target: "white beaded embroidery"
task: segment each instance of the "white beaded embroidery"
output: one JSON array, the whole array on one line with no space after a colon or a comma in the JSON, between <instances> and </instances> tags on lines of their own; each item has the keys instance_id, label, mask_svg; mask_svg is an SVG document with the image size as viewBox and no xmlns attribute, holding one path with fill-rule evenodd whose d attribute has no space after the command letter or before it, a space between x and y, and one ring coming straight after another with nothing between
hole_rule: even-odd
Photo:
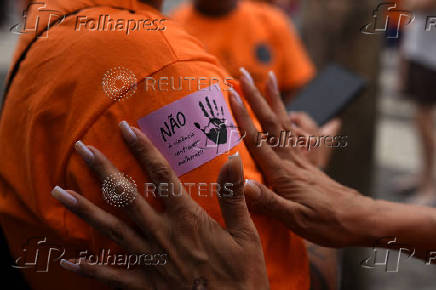
<instances>
[{"instance_id":1,"label":"white beaded embroidery","mask_svg":"<svg viewBox=\"0 0 436 290\"><path fill-rule=\"evenodd\" d=\"M115 173L105 178L102 187L103 197L106 202L111 205L117 207L124 207L130 204L135 200L137 191L137 187L135 181L130 177L124 174L120 173Z\"/></svg>"},{"instance_id":2,"label":"white beaded embroidery","mask_svg":"<svg viewBox=\"0 0 436 290\"><path fill-rule=\"evenodd\" d=\"M112 99L117 101L126 98L130 97L136 93L137 85L137 80L135 74L130 70L120 66L118 66L106 72L103 77L102 82L102 86L103 90L108 97Z\"/></svg>"}]
</instances>

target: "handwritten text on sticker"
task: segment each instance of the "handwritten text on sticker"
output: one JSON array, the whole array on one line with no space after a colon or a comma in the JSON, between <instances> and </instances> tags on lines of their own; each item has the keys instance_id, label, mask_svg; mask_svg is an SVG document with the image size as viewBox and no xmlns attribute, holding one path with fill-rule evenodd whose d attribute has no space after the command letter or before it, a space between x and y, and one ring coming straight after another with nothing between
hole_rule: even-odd
<instances>
[{"instance_id":1,"label":"handwritten text on sticker","mask_svg":"<svg viewBox=\"0 0 436 290\"><path fill-rule=\"evenodd\" d=\"M198 91L159 109L142 118L138 122L139 126L142 132L146 134L168 161L178 177L198 167L220 155L228 151L238 144L241 140L238 129L234 124L232 116L218 83L208 88Z\"/></svg>"}]
</instances>

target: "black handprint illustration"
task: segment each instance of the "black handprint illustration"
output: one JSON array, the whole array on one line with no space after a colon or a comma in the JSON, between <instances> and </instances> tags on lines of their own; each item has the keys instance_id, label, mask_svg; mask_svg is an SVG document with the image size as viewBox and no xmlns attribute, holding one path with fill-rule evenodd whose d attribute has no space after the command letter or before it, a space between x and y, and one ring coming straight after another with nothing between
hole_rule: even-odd
<instances>
[{"instance_id":1,"label":"black handprint illustration","mask_svg":"<svg viewBox=\"0 0 436 290\"><path fill-rule=\"evenodd\" d=\"M218 145L227 143L227 129L226 120L224 117L224 111L222 105L219 110L215 100L213 100L214 110L208 97L206 97L205 100L208 107L210 113L207 112L203 103L200 100L199 105L205 117L209 119L207 126L201 128L200 124L196 122L194 123L195 127L201 130L207 137L211 141Z\"/></svg>"}]
</instances>

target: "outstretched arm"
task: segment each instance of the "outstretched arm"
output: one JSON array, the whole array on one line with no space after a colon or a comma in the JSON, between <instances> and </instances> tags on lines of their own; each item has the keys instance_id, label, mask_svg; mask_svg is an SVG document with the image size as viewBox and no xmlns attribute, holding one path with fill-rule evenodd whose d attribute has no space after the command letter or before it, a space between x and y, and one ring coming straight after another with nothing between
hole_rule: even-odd
<instances>
[{"instance_id":1,"label":"outstretched arm","mask_svg":"<svg viewBox=\"0 0 436 290\"><path fill-rule=\"evenodd\" d=\"M436 250L436 240L433 233L436 219L436 210L428 208L374 200L361 195L356 191L334 181L303 157L299 149L292 146L270 146L267 141L258 145L257 138L258 133L237 93L233 91L231 101L232 110L240 128L246 136L245 143L262 172L270 188L253 181L247 182L245 192L252 208L279 219L292 230L309 241L326 246L335 247L358 246L372 246L383 238L396 237L398 242L416 248L418 257L425 258L428 251L432 249ZM268 89L270 104L265 101L248 76L243 76L241 80L244 95L262 126L262 130L270 136L279 136L282 131L290 132L288 117L274 81L270 80ZM389 245L394 248L399 244Z\"/></svg>"}]
</instances>

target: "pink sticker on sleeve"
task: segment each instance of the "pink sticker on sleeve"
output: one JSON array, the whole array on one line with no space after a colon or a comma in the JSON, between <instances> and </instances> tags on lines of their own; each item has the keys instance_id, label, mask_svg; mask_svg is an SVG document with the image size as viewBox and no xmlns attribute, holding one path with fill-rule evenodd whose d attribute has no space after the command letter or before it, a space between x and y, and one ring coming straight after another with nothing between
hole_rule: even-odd
<instances>
[{"instance_id":1,"label":"pink sticker on sleeve","mask_svg":"<svg viewBox=\"0 0 436 290\"><path fill-rule=\"evenodd\" d=\"M240 142L241 138L224 97L218 84L216 84L196 92L165 106L160 109L149 114L138 121L139 126L142 132L145 133L168 161L174 171L180 176L198 167L220 155L230 150Z\"/></svg>"}]
</instances>

